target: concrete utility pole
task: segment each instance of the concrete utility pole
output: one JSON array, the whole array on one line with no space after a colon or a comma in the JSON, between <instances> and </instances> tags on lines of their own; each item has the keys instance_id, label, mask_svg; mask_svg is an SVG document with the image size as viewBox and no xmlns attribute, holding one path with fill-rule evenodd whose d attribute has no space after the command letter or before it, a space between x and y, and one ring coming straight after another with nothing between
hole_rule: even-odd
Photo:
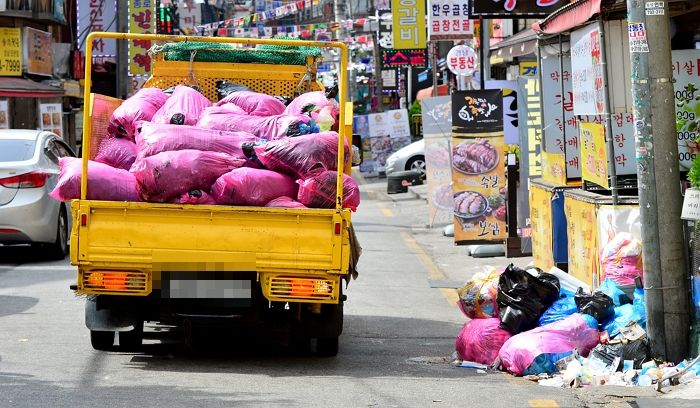
<instances>
[{"instance_id":1,"label":"concrete utility pole","mask_svg":"<svg viewBox=\"0 0 700 408\"><path fill-rule=\"evenodd\" d=\"M675 362L681 361L688 354L689 324L688 275L685 258L681 214L681 200L677 138L675 124L675 105L672 75L668 1L651 2L640 0L627 0L630 46L635 125L635 135L644 264L644 283L646 299L647 327L653 356Z\"/></svg>"},{"instance_id":2,"label":"concrete utility pole","mask_svg":"<svg viewBox=\"0 0 700 408\"><path fill-rule=\"evenodd\" d=\"M128 42L124 40L107 40L110 41L116 41L117 52L116 61L117 65L116 78L116 93L119 98L126 98L128 94L129 89L131 86L128 75L129 58L128 51ZM129 17L127 4L123 2L117 2L117 32L124 33L128 32Z\"/></svg>"}]
</instances>

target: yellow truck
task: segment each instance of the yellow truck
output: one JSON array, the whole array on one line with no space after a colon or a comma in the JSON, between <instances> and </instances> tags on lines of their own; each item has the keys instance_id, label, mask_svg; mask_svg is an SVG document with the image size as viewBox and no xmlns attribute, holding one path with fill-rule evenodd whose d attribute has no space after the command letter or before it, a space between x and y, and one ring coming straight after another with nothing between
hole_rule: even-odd
<instances>
[{"instance_id":1,"label":"yellow truck","mask_svg":"<svg viewBox=\"0 0 700 408\"><path fill-rule=\"evenodd\" d=\"M82 149L83 171L80 199L72 201L71 264L77 266L77 283L70 288L86 298L85 319L94 349L105 350L114 349L117 332L120 348L133 348L142 345L144 322L190 327L201 319L248 325L283 326L294 338L309 342L316 338L316 354L330 356L338 353L338 338L342 331L344 296L341 283L352 276L359 253L351 226L351 211L342 207L342 172L338 172L336 209L298 209L104 201L88 200L87 162L96 155L96 147L106 133L95 131L108 119L110 112L97 107L95 101L105 98L91 92L91 47L86 47L84 132ZM316 80L317 57L307 57L303 65L267 64L257 62L227 63L197 60L194 56L188 61L169 60L158 53L153 56L151 76L143 86L165 88L195 81L204 95L216 102L216 83L223 80L243 85L255 91L272 95L292 95L299 92L324 89ZM241 44L240 53L255 52L262 45L278 53L294 52L294 47L334 48L340 56L339 85L339 136L352 144L352 106L346 99L347 47L342 43L304 41L146 35L114 33L91 33L86 40L89 45L98 38L128 41L147 40L157 45L175 42ZM350 165L344 165L343 143L339 143L338 168L350 173Z\"/></svg>"}]
</instances>

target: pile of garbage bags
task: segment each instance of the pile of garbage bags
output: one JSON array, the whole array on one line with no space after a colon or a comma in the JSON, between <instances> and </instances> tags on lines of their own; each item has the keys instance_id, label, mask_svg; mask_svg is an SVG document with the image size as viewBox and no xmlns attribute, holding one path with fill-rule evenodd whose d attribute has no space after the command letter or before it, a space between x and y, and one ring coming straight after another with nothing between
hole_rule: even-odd
<instances>
[{"instance_id":1,"label":"pile of garbage bags","mask_svg":"<svg viewBox=\"0 0 700 408\"><path fill-rule=\"evenodd\" d=\"M582 283L574 290L576 279L558 270L546 273L536 268L521 269L511 264L503 272L493 268L477 274L459 291L460 299L457 305L469 319L458 335L455 342L457 361L464 367L488 366L539 381L542 385L575 387L610 384L623 385L652 385L661 386L691 381L699 373L700 363L685 361L678 365L668 364L659 365L651 359L647 336L645 331L646 319L644 292L639 278L635 287L622 287L610 278L592 291Z\"/></svg>"},{"instance_id":2,"label":"pile of garbage bags","mask_svg":"<svg viewBox=\"0 0 700 408\"><path fill-rule=\"evenodd\" d=\"M93 140L100 141L97 152L88 163L87 175L88 181L87 198L93 200L158 202L162 203L257 206L292 208L335 208L337 180L339 136L337 131L338 102L321 91L302 94L286 104L279 98L242 89L221 86L218 93L220 100L214 104L195 88L179 85L166 91L155 88L144 88L126 100L112 113L105 135L97 135ZM59 181L50 196L63 202L79 198L82 173L82 160L75 158L61 158ZM360 201L359 185L350 177L343 175L343 206L355 211ZM345 165L349 161L351 149L346 140L344 147Z\"/></svg>"}]
</instances>

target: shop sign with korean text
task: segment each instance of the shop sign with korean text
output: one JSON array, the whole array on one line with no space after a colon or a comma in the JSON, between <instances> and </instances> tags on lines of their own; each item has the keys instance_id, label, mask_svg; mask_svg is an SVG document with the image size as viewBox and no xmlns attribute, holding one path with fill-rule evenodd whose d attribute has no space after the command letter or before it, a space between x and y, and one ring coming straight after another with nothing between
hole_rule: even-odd
<instances>
[{"instance_id":1,"label":"shop sign with korean text","mask_svg":"<svg viewBox=\"0 0 700 408\"><path fill-rule=\"evenodd\" d=\"M572 83L574 115L600 115L606 113L605 99L604 68L601 49L601 35L600 24L595 22L571 33L571 45Z\"/></svg>"},{"instance_id":2,"label":"shop sign with korean text","mask_svg":"<svg viewBox=\"0 0 700 408\"><path fill-rule=\"evenodd\" d=\"M474 32L472 21L470 20L469 5L469 0L429 0L429 22L428 31L430 40L466 39L472 37Z\"/></svg>"},{"instance_id":3,"label":"shop sign with korean text","mask_svg":"<svg viewBox=\"0 0 700 408\"><path fill-rule=\"evenodd\" d=\"M582 165L582 176L583 180L589 181L605 188L609 188L608 181L608 167L607 152L605 138L605 128L602 124L582 122L579 124Z\"/></svg>"},{"instance_id":4,"label":"shop sign with korean text","mask_svg":"<svg viewBox=\"0 0 700 408\"><path fill-rule=\"evenodd\" d=\"M475 0L471 2L472 8L472 16L492 17L494 16L515 19L520 18L545 17L560 8L568 4L569 0Z\"/></svg>"},{"instance_id":5,"label":"shop sign with korean text","mask_svg":"<svg viewBox=\"0 0 700 408\"><path fill-rule=\"evenodd\" d=\"M566 194L564 204L567 223L568 252L569 258L568 273L592 287L597 287L599 280L598 271L599 269L598 242L596 211L596 204L583 201Z\"/></svg>"},{"instance_id":6,"label":"shop sign with korean text","mask_svg":"<svg viewBox=\"0 0 700 408\"><path fill-rule=\"evenodd\" d=\"M59 136L62 136L63 123L62 120L62 105L59 103L41 103L39 106L39 127L43 130L52 132Z\"/></svg>"},{"instance_id":7,"label":"shop sign with korean text","mask_svg":"<svg viewBox=\"0 0 700 408\"><path fill-rule=\"evenodd\" d=\"M382 50L382 65L385 67L404 67L409 66L422 68L426 66L427 54L426 49L417 49L413 50Z\"/></svg>"},{"instance_id":8,"label":"shop sign with korean text","mask_svg":"<svg viewBox=\"0 0 700 408\"><path fill-rule=\"evenodd\" d=\"M393 35L394 49L400 50L407 49L426 48L426 17L425 0L392 0L391 5L393 24Z\"/></svg>"},{"instance_id":9,"label":"shop sign with korean text","mask_svg":"<svg viewBox=\"0 0 700 408\"><path fill-rule=\"evenodd\" d=\"M107 0L103 1L95 0L79 0L77 9L78 13L77 32L83 35L79 40L81 43L81 51L85 52L85 47L86 43L85 38L90 32L113 32L117 31L116 17L117 3L115 0ZM115 40L110 40L99 38L92 42L93 57L115 57L117 53Z\"/></svg>"},{"instance_id":10,"label":"shop sign with korean text","mask_svg":"<svg viewBox=\"0 0 700 408\"><path fill-rule=\"evenodd\" d=\"M156 33L155 1L151 0L129 0L129 32L135 34L147 34ZM129 76L142 75L149 75L151 71L151 57L148 52L152 45L150 40L135 39L129 41L128 49L129 51Z\"/></svg>"},{"instance_id":11,"label":"shop sign with korean text","mask_svg":"<svg viewBox=\"0 0 700 408\"><path fill-rule=\"evenodd\" d=\"M378 13L378 37L377 37L380 48L387 50L394 49L393 28L393 21L392 14L390 10L379 10Z\"/></svg>"},{"instance_id":12,"label":"shop sign with korean text","mask_svg":"<svg viewBox=\"0 0 700 408\"><path fill-rule=\"evenodd\" d=\"M674 82L676 120L676 127L678 142L678 150L680 169L685 172L690 169L693 160L700 151L700 145L696 140L700 134L700 88L700 50L695 49L691 50L672 50L672 66Z\"/></svg>"},{"instance_id":13,"label":"shop sign with korean text","mask_svg":"<svg viewBox=\"0 0 700 408\"><path fill-rule=\"evenodd\" d=\"M472 76L478 67L478 58L475 50L468 46L464 45L458 45L451 49L446 57L446 61L448 68L453 74L463 76Z\"/></svg>"},{"instance_id":14,"label":"shop sign with korean text","mask_svg":"<svg viewBox=\"0 0 700 408\"><path fill-rule=\"evenodd\" d=\"M565 170L565 158L563 153L556 153L542 152L542 179L546 182L558 186L564 186L567 182Z\"/></svg>"},{"instance_id":15,"label":"shop sign with korean text","mask_svg":"<svg viewBox=\"0 0 700 408\"><path fill-rule=\"evenodd\" d=\"M529 192L531 231L533 265L544 270L549 270L554 265L553 256L553 229L552 210L553 192L537 184L533 183L530 187Z\"/></svg>"},{"instance_id":16,"label":"shop sign with korean text","mask_svg":"<svg viewBox=\"0 0 700 408\"><path fill-rule=\"evenodd\" d=\"M28 27L24 27L23 32L23 58L25 62L25 72L32 74L46 76L52 76L52 38L51 33L38 30Z\"/></svg>"},{"instance_id":17,"label":"shop sign with korean text","mask_svg":"<svg viewBox=\"0 0 700 408\"><path fill-rule=\"evenodd\" d=\"M22 76L22 53L21 32L21 28L10 28L0 27L0 76Z\"/></svg>"},{"instance_id":18,"label":"shop sign with korean text","mask_svg":"<svg viewBox=\"0 0 700 408\"><path fill-rule=\"evenodd\" d=\"M536 61L522 61L519 65L519 75L527 77L536 77L538 72L538 65Z\"/></svg>"},{"instance_id":19,"label":"shop sign with korean text","mask_svg":"<svg viewBox=\"0 0 700 408\"><path fill-rule=\"evenodd\" d=\"M367 115L369 135L369 148L371 152L371 159L374 164L374 172L382 172L385 168L387 158L393 153L406 146L411 143L411 136L407 110L403 109L398 109Z\"/></svg>"},{"instance_id":20,"label":"shop sign with korean text","mask_svg":"<svg viewBox=\"0 0 700 408\"><path fill-rule=\"evenodd\" d=\"M451 154L450 146L452 117L450 96L440 96L438 97L425 98L421 100L424 139L425 143L426 175L428 195L428 226L445 225L454 222L453 207L454 201L452 185Z\"/></svg>"},{"instance_id":21,"label":"shop sign with korean text","mask_svg":"<svg viewBox=\"0 0 700 408\"><path fill-rule=\"evenodd\" d=\"M452 94L452 170L454 201L453 213L455 230L454 239L457 244L465 244L504 240L506 236L506 191L505 168L505 148L503 131L502 94L501 90L482 90L478 91L457 91Z\"/></svg>"}]
</instances>

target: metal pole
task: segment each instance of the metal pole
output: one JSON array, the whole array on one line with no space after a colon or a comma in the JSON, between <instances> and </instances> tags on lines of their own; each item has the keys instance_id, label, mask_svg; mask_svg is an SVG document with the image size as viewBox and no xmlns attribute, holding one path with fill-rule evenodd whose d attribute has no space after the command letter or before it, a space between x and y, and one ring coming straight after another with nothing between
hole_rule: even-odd
<instances>
[{"instance_id":1,"label":"metal pole","mask_svg":"<svg viewBox=\"0 0 700 408\"><path fill-rule=\"evenodd\" d=\"M689 309L687 271L682 230L680 184L672 75L668 2L656 2L662 5L662 10L656 15L645 15L645 3L641 0L627 0L628 20L632 32L640 28L644 36L638 36L638 45L630 44L630 52L632 68L632 93L634 102L635 136L641 222L642 226L644 281L647 317L647 329L653 356L676 362L684 358L688 351L689 329Z\"/></svg>"},{"instance_id":2,"label":"metal pole","mask_svg":"<svg viewBox=\"0 0 700 408\"><path fill-rule=\"evenodd\" d=\"M600 38L601 62L604 86L604 92L605 110L603 114L605 119L605 132L607 152L608 168L610 179L610 187L612 191L612 195L613 205L618 205L618 192L616 171L615 164L614 139L612 133L612 111L609 90L609 78L607 66L607 51L604 21L599 17Z\"/></svg>"},{"instance_id":3,"label":"metal pole","mask_svg":"<svg viewBox=\"0 0 700 408\"><path fill-rule=\"evenodd\" d=\"M112 40L116 42L116 47L117 51L116 60L117 65L116 74L116 96L125 100L131 87L128 75L129 56L128 51L128 42L121 40ZM117 2L117 31L124 33L128 32L129 15L127 2Z\"/></svg>"},{"instance_id":4,"label":"metal pole","mask_svg":"<svg viewBox=\"0 0 700 408\"><path fill-rule=\"evenodd\" d=\"M489 20L480 17L480 48L479 52L480 62L480 89L485 89L486 73L486 55L488 47L488 27L484 27L489 24Z\"/></svg>"},{"instance_id":5,"label":"metal pole","mask_svg":"<svg viewBox=\"0 0 700 408\"><path fill-rule=\"evenodd\" d=\"M431 47L430 52L431 63L432 69L432 80L433 84L432 95L437 98L438 94L438 63L439 43L436 39L430 42Z\"/></svg>"},{"instance_id":6,"label":"metal pole","mask_svg":"<svg viewBox=\"0 0 700 408\"><path fill-rule=\"evenodd\" d=\"M407 68L406 81L406 88L407 90L406 95L406 99L407 109L410 109L412 102L413 82L412 84L413 75L412 70L412 66L408 66Z\"/></svg>"},{"instance_id":7,"label":"metal pole","mask_svg":"<svg viewBox=\"0 0 700 408\"><path fill-rule=\"evenodd\" d=\"M538 81L538 87L540 96L540 100L542 100L543 68L542 70L543 63L540 40L538 38L537 47L537 55L538 67L537 71ZM539 103L540 119L540 128L541 150L546 151L544 147L546 146L546 139L547 135L544 131L545 127L545 120L543 103Z\"/></svg>"},{"instance_id":8,"label":"metal pole","mask_svg":"<svg viewBox=\"0 0 700 408\"><path fill-rule=\"evenodd\" d=\"M565 166L564 171L566 175L566 164L568 163L566 157L567 144L566 133L566 113L564 104L565 98L564 75L564 56L562 39L562 35L558 36L559 49L559 53L558 57L559 59L560 79L561 77L560 86L560 90L562 98L561 108L562 128L562 134L564 154L564 158Z\"/></svg>"}]
</instances>

